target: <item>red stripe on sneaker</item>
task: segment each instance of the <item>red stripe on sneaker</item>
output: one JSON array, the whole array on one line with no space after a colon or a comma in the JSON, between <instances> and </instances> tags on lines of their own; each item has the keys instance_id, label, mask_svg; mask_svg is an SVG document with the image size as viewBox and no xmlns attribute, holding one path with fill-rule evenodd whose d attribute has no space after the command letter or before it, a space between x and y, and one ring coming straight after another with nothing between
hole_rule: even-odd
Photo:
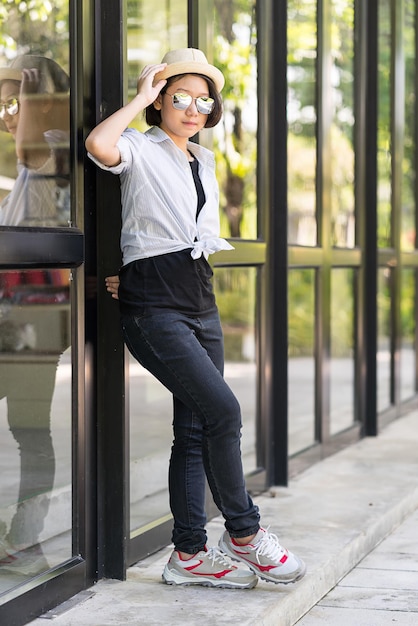
<instances>
[{"instance_id":1,"label":"red stripe on sneaker","mask_svg":"<svg viewBox=\"0 0 418 626\"><path fill-rule=\"evenodd\" d=\"M234 550L235 553L240 555L240 559L249 563L254 567L255 567L261 571L270 571L270 570L275 568L277 566L273 565L268 565L264 566L255 562L250 559L246 553L243 553L237 550Z\"/></svg>"},{"instance_id":2,"label":"red stripe on sneaker","mask_svg":"<svg viewBox=\"0 0 418 626\"><path fill-rule=\"evenodd\" d=\"M201 565L203 564L203 560L199 560L199 562L198 563L188 567L183 568L196 576L204 576L209 577L211 576L217 578L221 578L223 577L235 569L235 568L231 569L227 569L216 573L208 572L194 572L193 570L197 568Z\"/></svg>"},{"instance_id":3,"label":"red stripe on sneaker","mask_svg":"<svg viewBox=\"0 0 418 626\"><path fill-rule=\"evenodd\" d=\"M203 561L201 560L199 560L199 562L192 565L188 567L184 567L184 569L193 573L192 571L193 569L202 565Z\"/></svg>"},{"instance_id":4,"label":"red stripe on sneaker","mask_svg":"<svg viewBox=\"0 0 418 626\"><path fill-rule=\"evenodd\" d=\"M226 575L232 571L234 571L231 569L229 570L225 570L221 572L219 572L213 575L217 578L221 578Z\"/></svg>"}]
</instances>

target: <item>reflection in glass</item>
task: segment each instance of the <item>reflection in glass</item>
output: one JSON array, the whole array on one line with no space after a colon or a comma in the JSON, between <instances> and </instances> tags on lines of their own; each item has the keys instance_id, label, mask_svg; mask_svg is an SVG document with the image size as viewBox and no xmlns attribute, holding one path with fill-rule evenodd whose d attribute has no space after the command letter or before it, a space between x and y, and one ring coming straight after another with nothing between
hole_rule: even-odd
<instances>
[{"instance_id":1,"label":"reflection in glass","mask_svg":"<svg viewBox=\"0 0 418 626\"><path fill-rule=\"evenodd\" d=\"M289 271L288 286L289 361L289 454L294 454L312 445L315 441L315 360L314 356L315 302L315 270L307 269L297 270L293 269Z\"/></svg>"},{"instance_id":2,"label":"reflection in glass","mask_svg":"<svg viewBox=\"0 0 418 626\"><path fill-rule=\"evenodd\" d=\"M172 396L162 384L129 355L129 404L130 426L130 529L134 530L153 523L170 514L168 494L168 474L169 456L173 438L172 431L172 421L173 405Z\"/></svg>"},{"instance_id":3,"label":"reflection in glass","mask_svg":"<svg viewBox=\"0 0 418 626\"><path fill-rule=\"evenodd\" d=\"M390 407L391 403L391 322L392 318L391 311L391 270L387 268L379 268L378 274L377 311L378 321L377 352L377 409L379 413Z\"/></svg>"},{"instance_id":4,"label":"reflection in glass","mask_svg":"<svg viewBox=\"0 0 418 626\"><path fill-rule=\"evenodd\" d=\"M334 246L352 248L355 244L354 187L354 45L354 0L334 0L331 4L332 25L331 32L331 52L332 58L331 81L332 114L331 135L331 152L329 165L330 171L329 180L331 187L332 241Z\"/></svg>"},{"instance_id":5,"label":"reflection in glass","mask_svg":"<svg viewBox=\"0 0 418 626\"><path fill-rule=\"evenodd\" d=\"M316 103L317 24L316 9L316 0L306 0L302 2L291 0L288 3L288 161L288 200L289 222L288 239L289 244L315 246L317 242L316 199L316 124L317 120Z\"/></svg>"},{"instance_id":6,"label":"reflection in glass","mask_svg":"<svg viewBox=\"0 0 418 626\"><path fill-rule=\"evenodd\" d=\"M416 275L414 269L403 269L401 272L401 295L400 299L401 311L401 342L400 365L400 383L401 387L400 391L401 401L412 397L415 393L416 389L415 374L416 370L415 365L415 290L415 285Z\"/></svg>"},{"instance_id":7,"label":"reflection in glass","mask_svg":"<svg viewBox=\"0 0 418 626\"><path fill-rule=\"evenodd\" d=\"M129 355L130 455L130 530L142 528L148 524L155 524L169 513L167 481L169 456L172 440L172 415L173 411L171 394L152 376L134 360ZM187 4L182 0L172 0L169 4L164 0L156 0L151 3L140 0L131 0L127 7L127 58L128 92L127 96L129 100L136 94L137 78L145 65L160 62L167 50L187 47ZM144 132L147 126L143 116L138 116L131 125Z\"/></svg>"},{"instance_id":8,"label":"reflection in glass","mask_svg":"<svg viewBox=\"0 0 418 626\"><path fill-rule=\"evenodd\" d=\"M379 0L378 7L379 30L378 49L378 124L377 147L377 222L378 247L386 248L391 247L391 173L392 167L391 144L391 84L392 80L391 71L392 66L391 59L392 41L391 18L391 0Z\"/></svg>"},{"instance_id":9,"label":"reflection in glass","mask_svg":"<svg viewBox=\"0 0 418 626\"><path fill-rule=\"evenodd\" d=\"M353 425L354 419L354 392L355 386L354 375L355 371L354 362L354 270L342 268L332 269L331 288L331 348L330 371L330 435L336 434Z\"/></svg>"},{"instance_id":10,"label":"reflection in glass","mask_svg":"<svg viewBox=\"0 0 418 626\"><path fill-rule=\"evenodd\" d=\"M416 182L415 159L416 146L415 141L415 105L416 73L415 40L416 35L415 22L415 2L411 0L404 0L404 19L403 40L405 63L405 120L401 195L402 193L401 204L402 209L401 216L401 249L410 251L414 249L416 244L415 214L416 210L415 203L415 186Z\"/></svg>"},{"instance_id":11,"label":"reflection in glass","mask_svg":"<svg viewBox=\"0 0 418 626\"><path fill-rule=\"evenodd\" d=\"M247 474L257 468L257 462L255 454L256 446L257 369L256 361L255 326L256 304L256 286L257 270L253 267L247 268L216 268L214 276L214 286L224 334L225 354L225 378L238 399L241 409L243 426L241 444L244 470Z\"/></svg>"},{"instance_id":12,"label":"reflection in glass","mask_svg":"<svg viewBox=\"0 0 418 626\"><path fill-rule=\"evenodd\" d=\"M256 51L257 37L254 2L245 3L235 0L226 3L222 0L214 0L214 30L213 47L214 63L225 75L225 86L222 92L224 107L223 122L214 129L214 149L220 190L221 236L253 239L257 238L256 185L257 140L257 62Z\"/></svg>"},{"instance_id":13,"label":"reflection in glass","mask_svg":"<svg viewBox=\"0 0 418 626\"><path fill-rule=\"evenodd\" d=\"M0 271L0 549L0 593L47 569L71 557L72 544L71 537L72 518L71 505L71 370L69 272L65 270Z\"/></svg>"},{"instance_id":14,"label":"reflection in glass","mask_svg":"<svg viewBox=\"0 0 418 626\"><path fill-rule=\"evenodd\" d=\"M182 0L171 0L169 4L164 0L154 0L150 3L143 0L129 0L127 8L127 63L128 85L128 100L132 99L137 92L137 80L140 73L145 66L149 64L160 63L164 55L168 50L187 47L187 4ZM144 132L148 127L143 116L138 116L131 125Z\"/></svg>"},{"instance_id":15,"label":"reflection in glass","mask_svg":"<svg viewBox=\"0 0 418 626\"><path fill-rule=\"evenodd\" d=\"M69 78L65 69L68 65L68 7L61 1L58 6L52 3L42 3L28 11L27 3L7 3L3 6L0 18L2 29L2 45L0 49L0 199L0 225L45 227L68 226L70 221L69 152Z\"/></svg>"},{"instance_id":16,"label":"reflection in glass","mask_svg":"<svg viewBox=\"0 0 418 626\"><path fill-rule=\"evenodd\" d=\"M132 531L150 525L155 525L170 514L167 480L169 458L172 441L172 416L173 410L171 394L150 374L130 357L129 370L130 448L130 504L131 508L130 527ZM255 441L256 397L255 310L256 268L215 269L214 284L225 340L225 378L241 403L243 426L241 445L245 472L248 473L256 469Z\"/></svg>"}]
</instances>

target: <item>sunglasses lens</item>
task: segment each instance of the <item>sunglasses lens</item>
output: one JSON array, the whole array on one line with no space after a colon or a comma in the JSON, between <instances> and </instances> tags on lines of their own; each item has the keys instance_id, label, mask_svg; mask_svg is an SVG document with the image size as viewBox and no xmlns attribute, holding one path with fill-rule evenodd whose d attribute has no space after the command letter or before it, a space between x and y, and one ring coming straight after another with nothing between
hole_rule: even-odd
<instances>
[{"instance_id":1,"label":"sunglasses lens","mask_svg":"<svg viewBox=\"0 0 418 626\"><path fill-rule=\"evenodd\" d=\"M13 100L9 102L6 110L11 116L16 115L18 112L19 107L19 103L17 99L13 99Z\"/></svg>"},{"instance_id":2,"label":"sunglasses lens","mask_svg":"<svg viewBox=\"0 0 418 626\"><path fill-rule=\"evenodd\" d=\"M172 95L172 99L173 107L177 110L185 111L191 104L193 100L192 96L188 94L180 93L176 93ZM199 97L195 99L197 111L202 114L207 115L211 113L214 107L214 102L213 98L207 97Z\"/></svg>"},{"instance_id":3,"label":"sunglasses lens","mask_svg":"<svg viewBox=\"0 0 418 626\"><path fill-rule=\"evenodd\" d=\"M17 114L19 109L19 101L15 98L14 98L9 101L5 103L1 103L0 106L0 119L4 119L6 112L9 116L13 116Z\"/></svg>"},{"instance_id":4,"label":"sunglasses lens","mask_svg":"<svg viewBox=\"0 0 418 626\"><path fill-rule=\"evenodd\" d=\"M173 106L176 110L186 110L190 105L192 101L192 97L190 95L182 93L176 93L172 96L172 100Z\"/></svg>"},{"instance_id":5,"label":"sunglasses lens","mask_svg":"<svg viewBox=\"0 0 418 626\"><path fill-rule=\"evenodd\" d=\"M214 101L212 98L208 97L200 97L196 99L196 106L199 113L207 115L211 113L214 107Z\"/></svg>"}]
</instances>

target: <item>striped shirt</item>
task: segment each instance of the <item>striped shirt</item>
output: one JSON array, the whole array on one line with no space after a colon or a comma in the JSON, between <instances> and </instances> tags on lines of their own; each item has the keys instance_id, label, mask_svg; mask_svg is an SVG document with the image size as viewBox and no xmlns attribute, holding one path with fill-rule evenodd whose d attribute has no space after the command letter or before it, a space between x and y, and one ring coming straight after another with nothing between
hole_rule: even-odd
<instances>
[{"instance_id":1,"label":"striped shirt","mask_svg":"<svg viewBox=\"0 0 418 626\"><path fill-rule=\"evenodd\" d=\"M187 148L199 160L199 173L206 199L205 203L196 220L197 192L187 157L159 127L153 127L145 133L129 128L124 131L117 144L121 155L121 163L112 167L105 166L89 154L90 158L100 167L120 176L121 185L122 215L121 246L124 265L136 260L191 249L192 258L197 259L220 250L234 249L227 241L219 237L219 195L215 172L214 153L190 141Z\"/></svg>"}]
</instances>

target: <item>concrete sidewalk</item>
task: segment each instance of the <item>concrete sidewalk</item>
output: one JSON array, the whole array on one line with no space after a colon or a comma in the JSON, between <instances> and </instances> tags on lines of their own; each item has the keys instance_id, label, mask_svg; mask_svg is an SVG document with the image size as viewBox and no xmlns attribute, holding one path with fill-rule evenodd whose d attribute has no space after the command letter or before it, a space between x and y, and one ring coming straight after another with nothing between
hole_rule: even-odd
<instances>
[{"instance_id":1,"label":"concrete sidewalk","mask_svg":"<svg viewBox=\"0 0 418 626\"><path fill-rule=\"evenodd\" d=\"M296 626L392 626L396 624L403 626L416 626L418 622L418 543L417 539L418 509L377 547L330 592L298 622Z\"/></svg>"},{"instance_id":2,"label":"concrete sidewalk","mask_svg":"<svg viewBox=\"0 0 418 626\"><path fill-rule=\"evenodd\" d=\"M263 524L279 534L282 543L305 559L309 572L300 582L289 586L260 582L255 589L245 591L191 587L178 588L161 584L161 573L171 550L170 546L129 569L127 582L104 580L58 609L30 623L36 626L46 626L45 618L52 619L55 626L112 626L167 625L214 626L239 623L243 626L292 626L313 608L386 537L418 509L418 411L390 424L377 438L367 438L310 468L291 482L288 488L275 488L255 499L260 508ZM208 524L209 544L216 544L223 529L222 518L217 518ZM306 621L315 617L312 612L299 623L304 626L312 626L318 622ZM372 626L371 621L361 621L361 610L352 624ZM415 594L410 594L415 604L406 610L417 611ZM334 621L325 623L342 626L344 622ZM416 541L411 532L409 539L414 542L416 555ZM374 622L380 626L385 622Z\"/></svg>"}]
</instances>

